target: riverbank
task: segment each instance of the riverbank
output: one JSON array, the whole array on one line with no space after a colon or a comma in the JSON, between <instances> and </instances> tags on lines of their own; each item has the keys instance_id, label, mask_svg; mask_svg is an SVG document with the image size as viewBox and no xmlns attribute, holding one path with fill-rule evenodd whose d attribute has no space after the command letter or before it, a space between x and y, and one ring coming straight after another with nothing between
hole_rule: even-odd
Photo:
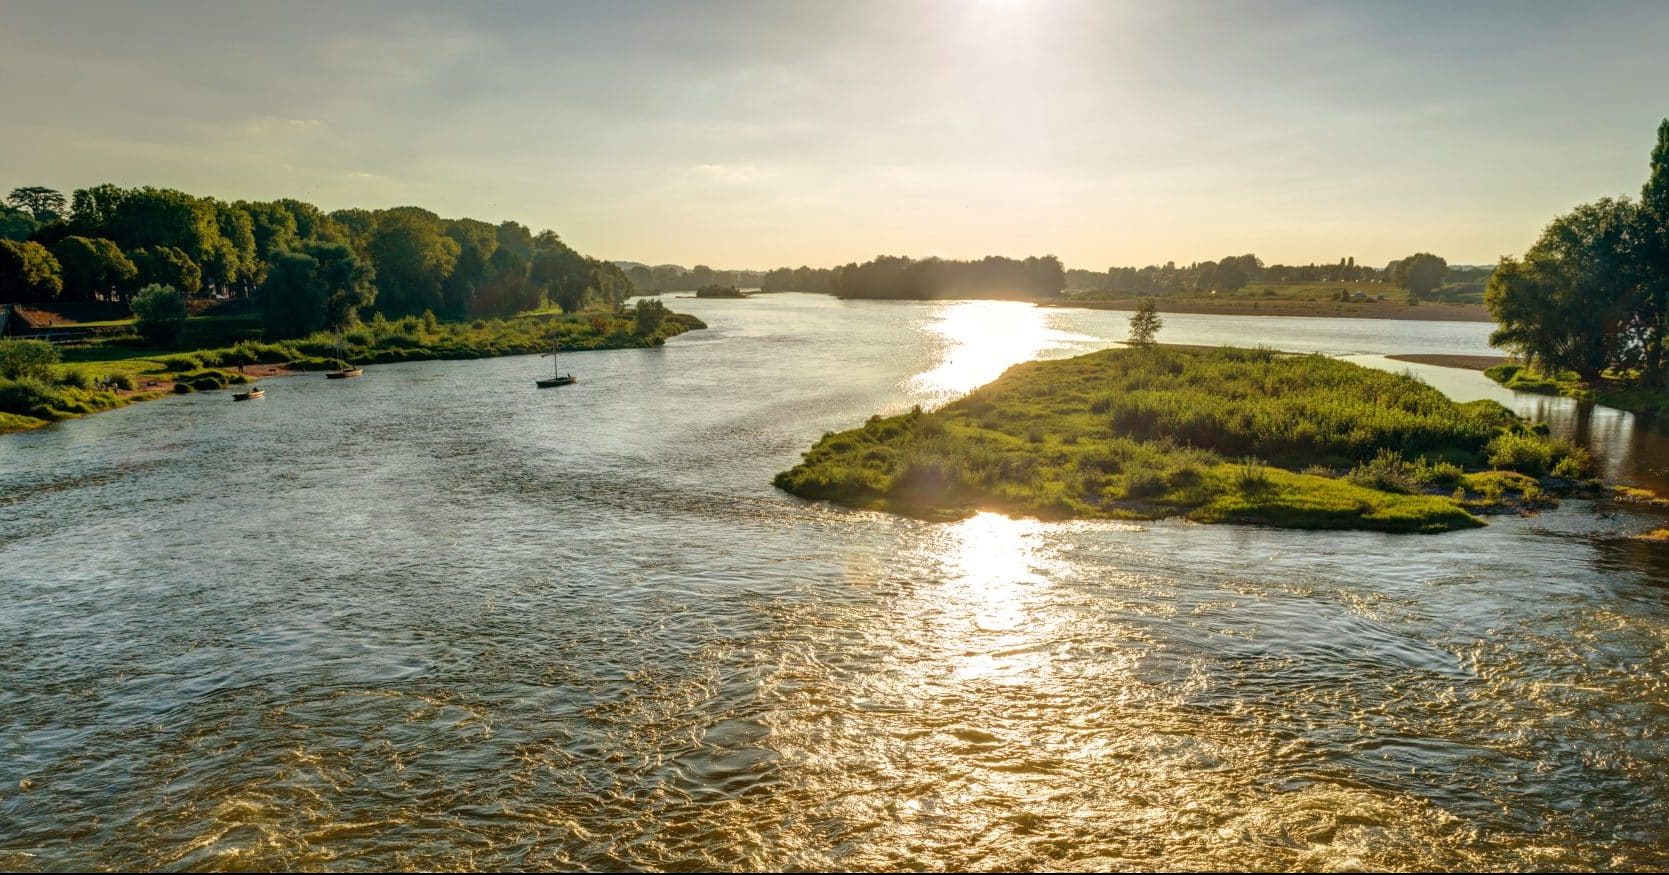
<instances>
[{"instance_id":1,"label":"riverbank","mask_svg":"<svg viewBox=\"0 0 1669 875\"><path fill-rule=\"evenodd\" d=\"M1398 361L1478 371L1505 388L1515 391L1566 397L1595 403L1635 413L1651 415L1669 415L1669 393L1645 389L1619 380L1603 380L1597 384L1584 383L1573 374L1549 376L1532 369L1511 363L1507 356L1496 356L1428 354L1396 354L1385 357Z\"/></svg>"},{"instance_id":2,"label":"riverbank","mask_svg":"<svg viewBox=\"0 0 1669 875\"><path fill-rule=\"evenodd\" d=\"M264 378L340 368L349 362L361 365L442 359L473 359L549 352L555 347L564 352L653 347L685 332L707 327L693 315L670 313L651 331L640 331L632 311L591 310L571 314L540 312L504 319L449 323L428 316L386 320L381 317L338 335L321 333L298 339L271 343L247 341L224 347L168 349L134 347L135 337L115 337L62 351L51 379L0 380L0 434L15 432L181 392L211 391Z\"/></svg>"},{"instance_id":3,"label":"riverbank","mask_svg":"<svg viewBox=\"0 0 1669 875\"><path fill-rule=\"evenodd\" d=\"M1177 299L1161 297L1154 299L1158 312L1211 315L1311 317L1382 319L1425 321L1449 321L1494 322L1483 305L1427 302L1412 306L1403 302L1347 302L1285 299L1221 299L1195 298ZM1135 311L1145 299L1131 298L1112 300L1083 300L1063 299L1036 302L1041 306Z\"/></svg>"},{"instance_id":4,"label":"riverbank","mask_svg":"<svg viewBox=\"0 0 1669 875\"><path fill-rule=\"evenodd\" d=\"M1586 451L1535 433L1503 406L1487 400L1458 404L1417 380L1320 356L1281 356L1265 350L1188 350L1171 348L1109 350L1075 358L1017 365L994 382L936 411L873 419L860 428L824 436L793 469L777 475L775 485L797 496L930 519L958 519L983 510L1043 518L1153 519L1179 515L1198 522L1237 522L1296 528L1437 532L1483 525L1481 514L1532 510L1553 504L1549 490L1569 486L1592 470Z\"/></svg>"}]
</instances>

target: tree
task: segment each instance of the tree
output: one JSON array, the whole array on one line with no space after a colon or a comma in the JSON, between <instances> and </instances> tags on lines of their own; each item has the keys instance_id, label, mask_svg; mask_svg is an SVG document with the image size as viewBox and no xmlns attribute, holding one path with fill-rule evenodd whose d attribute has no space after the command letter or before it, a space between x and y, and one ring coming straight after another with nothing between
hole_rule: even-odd
<instances>
[{"instance_id":1,"label":"tree","mask_svg":"<svg viewBox=\"0 0 1669 875\"><path fill-rule=\"evenodd\" d=\"M1157 312L1154 298L1145 298L1129 320L1130 328L1128 341L1132 346L1146 348L1154 345L1156 336L1163 323Z\"/></svg>"},{"instance_id":2,"label":"tree","mask_svg":"<svg viewBox=\"0 0 1669 875\"><path fill-rule=\"evenodd\" d=\"M258 293L267 332L274 337L299 337L324 329L339 330L353 323L360 309L372 305L378 292L372 282L374 271L345 243L312 243L299 252L282 252L277 254Z\"/></svg>"},{"instance_id":3,"label":"tree","mask_svg":"<svg viewBox=\"0 0 1669 875\"><path fill-rule=\"evenodd\" d=\"M644 337L655 335L659 330L667 315L667 308L660 300L653 298L645 298L638 301L634 309L634 332L637 336Z\"/></svg>"},{"instance_id":4,"label":"tree","mask_svg":"<svg viewBox=\"0 0 1669 875\"><path fill-rule=\"evenodd\" d=\"M60 264L50 251L38 243L0 240L0 302L47 301L58 297L63 287Z\"/></svg>"},{"instance_id":5,"label":"tree","mask_svg":"<svg viewBox=\"0 0 1669 875\"><path fill-rule=\"evenodd\" d=\"M1597 381L1608 367L1624 364L1631 351L1625 333L1637 303L1640 209L1626 199L1606 199L1580 206L1550 223L1522 261L1504 257L1486 286L1485 303L1499 324L1489 339L1492 345L1508 348L1551 373L1568 369L1587 382Z\"/></svg>"},{"instance_id":6,"label":"tree","mask_svg":"<svg viewBox=\"0 0 1669 875\"><path fill-rule=\"evenodd\" d=\"M339 242L315 242L304 247L304 253L317 263L314 281L322 288L326 301L325 327L334 330L341 330L357 321L359 310L372 306L376 299L377 289L373 282L375 275L374 269L360 258L347 244Z\"/></svg>"},{"instance_id":7,"label":"tree","mask_svg":"<svg viewBox=\"0 0 1669 875\"><path fill-rule=\"evenodd\" d=\"M367 246L376 274L379 290L379 309L391 315L405 315L443 308L442 287L456 265L460 252L459 244L441 232L439 219L434 214L414 208L397 208L379 213Z\"/></svg>"},{"instance_id":8,"label":"tree","mask_svg":"<svg viewBox=\"0 0 1669 875\"><path fill-rule=\"evenodd\" d=\"M13 189L6 198L6 203L13 207L27 212L39 223L44 224L61 218L66 213L66 199L59 191L40 186L27 186Z\"/></svg>"},{"instance_id":9,"label":"tree","mask_svg":"<svg viewBox=\"0 0 1669 875\"><path fill-rule=\"evenodd\" d=\"M65 296L73 300L89 300L127 288L129 282L137 276L137 269L116 244L108 239L71 236L61 241L53 252L61 266Z\"/></svg>"},{"instance_id":10,"label":"tree","mask_svg":"<svg viewBox=\"0 0 1669 875\"><path fill-rule=\"evenodd\" d=\"M25 241L41 226L27 211L7 206L0 206L0 240Z\"/></svg>"},{"instance_id":11,"label":"tree","mask_svg":"<svg viewBox=\"0 0 1669 875\"><path fill-rule=\"evenodd\" d=\"M328 315L329 297L322 283L318 281L319 261L306 253L287 252L278 254L258 292L265 327L269 337L278 338L300 337L324 328Z\"/></svg>"},{"instance_id":12,"label":"tree","mask_svg":"<svg viewBox=\"0 0 1669 875\"><path fill-rule=\"evenodd\" d=\"M54 370L60 359L58 348L45 341L31 340L0 339L0 378L15 380L29 379L50 382L54 375Z\"/></svg>"},{"instance_id":13,"label":"tree","mask_svg":"<svg viewBox=\"0 0 1669 875\"><path fill-rule=\"evenodd\" d=\"M1443 283L1448 268L1446 260L1430 253L1418 253L1393 263L1392 269L1392 279L1400 286L1409 290L1411 296L1417 299L1425 299Z\"/></svg>"},{"instance_id":14,"label":"tree","mask_svg":"<svg viewBox=\"0 0 1669 875\"><path fill-rule=\"evenodd\" d=\"M156 346L171 346L185 333L187 314L184 296L174 288L159 284L150 284L141 289L133 298L131 306L137 318L135 328L147 341Z\"/></svg>"},{"instance_id":15,"label":"tree","mask_svg":"<svg viewBox=\"0 0 1669 875\"><path fill-rule=\"evenodd\" d=\"M137 270L135 284L141 286L158 285L167 286L188 294L194 294L201 289L201 270L181 249L163 246L157 246L133 250L127 254Z\"/></svg>"},{"instance_id":16,"label":"tree","mask_svg":"<svg viewBox=\"0 0 1669 875\"><path fill-rule=\"evenodd\" d=\"M1640 206L1640 269L1643 297L1640 315L1643 332L1642 366L1644 383L1656 387L1664 386L1669 356L1669 117L1659 124L1656 143L1651 154L1649 177L1642 190Z\"/></svg>"}]
</instances>

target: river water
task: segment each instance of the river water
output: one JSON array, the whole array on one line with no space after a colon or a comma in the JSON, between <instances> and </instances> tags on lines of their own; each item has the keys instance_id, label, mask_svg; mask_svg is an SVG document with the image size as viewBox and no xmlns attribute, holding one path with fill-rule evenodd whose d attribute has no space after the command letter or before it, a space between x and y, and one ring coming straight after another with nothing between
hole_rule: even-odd
<instances>
[{"instance_id":1,"label":"river water","mask_svg":"<svg viewBox=\"0 0 1669 875\"><path fill-rule=\"evenodd\" d=\"M1016 361L1089 351L1123 335L1128 314L995 303L880 303L781 294L736 301L668 301L712 325L660 348L565 356L580 384L554 391L531 386L548 365L533 357L379 366L357 381L269 380L266 400L234 405L224 392L168 398L0 441L0 868L651 868L656 869L1663 868L1669 860L1669 557L1628 537L1663 521L1573 500L1557 511L1438 536L1286 531L1183 523L1045 523L987 515L943 525L801 502L769 486L823 432L967 391ZM1396 352L1486 352L1486 325L1167 315L1161 341L1255 344L1376 359ZM1473 373L1414 369L1458 397L1499 397L1591 436L1613 473L1650 480L1663 440L1629 416L1507 394Z\"/></svg>"}]
</instances>

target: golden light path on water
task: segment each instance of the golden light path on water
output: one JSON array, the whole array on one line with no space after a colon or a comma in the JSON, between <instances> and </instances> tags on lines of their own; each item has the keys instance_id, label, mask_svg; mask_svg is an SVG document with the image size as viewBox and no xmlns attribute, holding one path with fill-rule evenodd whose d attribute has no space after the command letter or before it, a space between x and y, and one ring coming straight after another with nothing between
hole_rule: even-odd
<instances>
[{"instance_id":1,"label":"golden light path on water","mask_svg":"<svg viewBox=\"0 0 1669 875\"><path fill-rule=\"evenodd\" d=\"M1049 324L1055 311L1025 303L994 301L969 301L943 304L927 319L924 329L939 341L938 364L908 380L907 389L930 396L935 404L958 397L997 378L1010 366L1074 347L1106 346L1107 342L1090 336L1063 331Z\"/></svg>"},{"instance_id":2,"label":"golden light path on water","mask_svg":"<svg viewBox=\"0 0 1669 875\"><path fill-rule=\"evenodd\" d=\"M939 524L792 498L769 484L824 432L850 428L876 413L949 402L1024 360L1074 355L1123 338L1128 314L988 302L854 302L789 294L680 303L713 326L654 349L586 353L581 382L555 394L530 387L540 362L524 357L380 366L363 381L274 380L260 409L197 392L0 440L0 797L0 870L950 870L1653 869L1669 864L1669 560L1626 536L1658 524L1582 504L1435 538L1154 522L1044 522L985 514ZM1258 322L1167 315L1164 340L1348 352L1482 348L1488 327L1321 319Z\"/></svg>"}]
</instances>

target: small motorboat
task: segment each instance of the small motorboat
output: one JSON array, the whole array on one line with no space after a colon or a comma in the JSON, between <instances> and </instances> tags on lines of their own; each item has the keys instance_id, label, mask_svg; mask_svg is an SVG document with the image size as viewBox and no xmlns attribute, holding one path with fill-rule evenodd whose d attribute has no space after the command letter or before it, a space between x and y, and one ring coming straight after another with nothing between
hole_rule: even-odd
<instances>
[{"instance_id":1,"label":"small motorboat","mask_svg":"<svg viewBox=\"0 0 1669 875\"><path fill-rule=\"evenodd\" d=\"M252 386L246 391L233 394L233 401L244 401L258 399L264 397L264 390L256 386Z\"/></svg>"}]
</instances>

